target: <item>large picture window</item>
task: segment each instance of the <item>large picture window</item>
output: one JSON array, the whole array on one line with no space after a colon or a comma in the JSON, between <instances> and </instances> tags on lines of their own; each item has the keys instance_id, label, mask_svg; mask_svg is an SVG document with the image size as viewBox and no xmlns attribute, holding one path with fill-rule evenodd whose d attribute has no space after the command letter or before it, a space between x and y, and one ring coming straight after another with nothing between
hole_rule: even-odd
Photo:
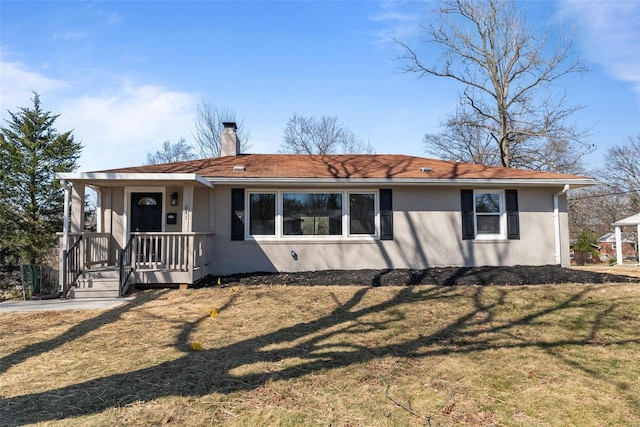
<instances>
[{"instance_id":1,"label":"large picture window","mask_svg":"<svg viewBox=\"0 0 640 427\"><path fill-rule=\"evenodd\" d=\"M276 235L276 193L251 193L249 196L249 234L254 235Z\"/></svg>"},{"instance_id":2,"label":"large picture window","mask_svg":"<svg viewBox=\"0 0 640 427\"><path fill-rule=\"evenodd\" d=\"M309 235L313 236L328 235L342 235L342 193L283 193L283 235L300 235L305 236Z\"/></svg>"},{"instance_id":3,"label":"large picture window","mask_svg":"<svg viewBox=\"0 0 640 427\"><path fill-rule=\"evenodd\" d=\"M247 222L243 225L245 236L259 238L329 237L352 238L384 238L380 229L382 225L379 196L380 192L391 190L326 192L320 191L247 191L245 201ZM384 222L388 236L392 236L390 215L386 215L390 218ZM388 196L387 210L387 214L392 213L390 200Z\"/></svg>"}]
</instances>

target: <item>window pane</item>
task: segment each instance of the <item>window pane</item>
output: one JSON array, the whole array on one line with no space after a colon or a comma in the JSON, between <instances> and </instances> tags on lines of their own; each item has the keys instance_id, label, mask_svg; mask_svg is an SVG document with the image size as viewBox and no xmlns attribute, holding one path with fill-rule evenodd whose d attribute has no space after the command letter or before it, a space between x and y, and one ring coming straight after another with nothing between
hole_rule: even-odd
<instances>
[{"instance_id":1,"label":"window pane","mask_svg":"<svg viewBox=\"0 0 640 427\"><path fill-rule=\"evenodd\" d=\"M500 195L496 193L478 193L475 195L476 205L476 213L500 213Z\"/></svg>"},{"instance_id":2,"label":"window pane","mask_svg":"<svg viewBox=\"0 0 640 427\"><path fill-rule=\"evenodd\" d=\"M283 193L283 235L342 235L342 194L330 193Z\"/></svg>"},{"instance_id":3,"label":"window pane","mask_svg":"<svg viewBox=\"0 0 640 427\"><path fill-rule=\"evenodd\" d=\"M350 216L350 234L375 234L375 198L374 194L350 194L349 198L350 208L349 212Z\"/></svg>"},{"instance_id":4,"label":"window pane","mask_svg":"<svg viewBox=\"0 0 640 427\"><path fill-rule=\"evenodd\" d=\"M250 194L250 228L249 233L252 235L275 235L275 194Z\"/></svg>"},{"instance_id":5,"label":"window pane","mask_svg":"<svg viewBox=\"0 0 640 427\"><path fill-rule=\"evenodd\" d=\"M477 223L477 234L500 234L500 215L476 215Z\"/></svg>"},{"instance_id":6,"label":"window pane","mask_svg":"<svg viewBox=\"0 0 640 427\"><path fill-rule=\"evenodd\" d=\"M149 196L144 196L146 197L142 197L138 202L138 205L145 206L157 206L158 204L157 200L153 197Z\"/></svg>"}]
</instances>

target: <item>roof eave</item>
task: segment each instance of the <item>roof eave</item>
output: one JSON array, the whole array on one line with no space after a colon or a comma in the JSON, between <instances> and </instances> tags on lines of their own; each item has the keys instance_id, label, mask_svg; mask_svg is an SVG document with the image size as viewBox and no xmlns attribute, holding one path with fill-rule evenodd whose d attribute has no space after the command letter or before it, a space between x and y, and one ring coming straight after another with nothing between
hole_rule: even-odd
<instances>
[{"instance_id":1,"label":"roof eave","mask_svg":"<svg viewBox=\"0 0 640 427\"><path fill-rule=\"evenodd\" d=\"M208 187L213 186L211 181L202 177L198 174L178 173L118 173L96 172L86 172L84 173L57 173L56 178L60 180L94 183L137 181L174 181L187 182L194 181Z\"/></svg>"}]
</instances>

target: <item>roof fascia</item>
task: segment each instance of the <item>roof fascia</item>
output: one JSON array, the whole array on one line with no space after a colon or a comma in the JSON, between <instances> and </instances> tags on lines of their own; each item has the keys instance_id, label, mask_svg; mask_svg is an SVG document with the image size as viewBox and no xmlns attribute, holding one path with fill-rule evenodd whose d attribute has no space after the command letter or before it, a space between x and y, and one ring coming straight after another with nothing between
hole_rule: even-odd
<instances>
[{"instance_id":1,"label":"roof fascia","mask_svg":"<svg viewBox=\"0 0 640 427\"><path fill-rule=\"evenodd\" d=\"M57 173L56 178L60 180L73 181L86 181L90 182L103 181L181 181L194 181L212 189L213 183L197 174L171 173L117 173L95 172L88 172L86 173Z\"/></svg>"},{"instance_id":2,"label":"roof fascia","mask_svg":"<svg viewBox=\"0 0 640 427\"><path fill-rule=\"evenodd\" d=\"M600 184L597 180L590 178L562 179L532 179L524 178L476 179L465 179L457 178L453 179L395 178L219 178L215 178L205 178L214 184L247 185L247 184L263 186L276 185L325 185L329 184L350 185L383 185L406 186L422 186L426 185L441 186L518 186L526 187L557 186L570 185L572 189Z\"/></svg>"}]
</instances>

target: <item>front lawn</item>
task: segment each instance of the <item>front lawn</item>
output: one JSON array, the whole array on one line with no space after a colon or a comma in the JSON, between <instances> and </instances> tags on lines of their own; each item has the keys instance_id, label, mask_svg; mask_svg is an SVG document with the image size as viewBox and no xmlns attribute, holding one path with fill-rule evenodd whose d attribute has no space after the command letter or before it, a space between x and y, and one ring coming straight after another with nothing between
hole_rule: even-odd
<instances>
[{"instance_id":1,"label":"front lawn","mask_svg":"<svg viewBox=\"0 0 640 427\"><path fill-rule=\"evenodd\" d=\"M0 425L13 426L35 423L57 426L229 425L234 426L279 425L283 426L530 425L640 425L640 284L634 283L592 285L359 287L355 286L241 286L180 290L150 290L137 293L136 301L111 311L91 311L0 314ZM191 343L199 340L204 350L192 351Z\"/></svg>"}]
</instances>

